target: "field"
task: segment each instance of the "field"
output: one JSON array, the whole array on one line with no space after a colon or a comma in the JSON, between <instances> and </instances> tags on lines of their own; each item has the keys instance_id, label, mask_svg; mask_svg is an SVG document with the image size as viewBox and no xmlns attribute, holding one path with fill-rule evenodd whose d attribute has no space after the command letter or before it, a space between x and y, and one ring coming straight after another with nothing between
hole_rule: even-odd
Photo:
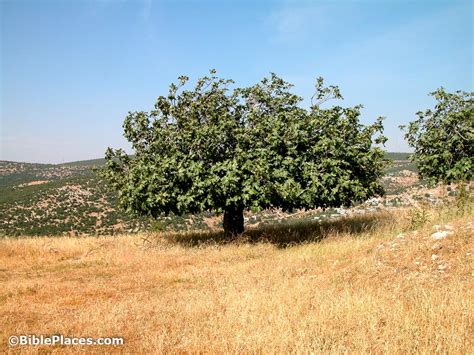
<instances>
[{"instance_id":1,"label":"field","mask_svg":"<svg viewBox=\"0 0 474 355\"><path fill-rule=\"evenodd\" d=\"M386 158L392 161L383 179L386 195L349 208L287 212L271 210L245 214L247 230L244 236L230 243L222 239L221 216L211 212L193 216L163 216L156 221L130 218L118 209L116 196L97 175L93 167L100 167L103 161L97 160L54 165L0 162L0 338L0 352L9 351L8 337L12 335L59 335L77 337L123 337L125 344L118 346L62 346L16 347L25 351L64 352L90 351L151 352L200 351L209 352L306 352L473 353L473 291L474 215L471 197L460 199L458 186L428 186L417 178L416 169L405 153L390 153Z\"/></svg>"},{"instance_id":2,"label":"field","mask_svg":"<svg viewBox=\"0 0 474 355\"><path fill-rule=\"evenodd\" d=\"M20 349L58 352L97 351L151 352L182 351L225 352L281 352L292 351L420 353L473 353L473 239L474 227L472 203L460 211L455 205L420 210L403 208L328 221L296 222L278 226L251 229L246 238L229 243L222 242L219 233L143 233L104 237L82 237L4 238L0 240L0 315L2 322L0 333L0 351L8 351L7 336L25 334L105 337L119 336L124 338L124 345L113 347L41 347Z\"/></svg>"}]
</instances>

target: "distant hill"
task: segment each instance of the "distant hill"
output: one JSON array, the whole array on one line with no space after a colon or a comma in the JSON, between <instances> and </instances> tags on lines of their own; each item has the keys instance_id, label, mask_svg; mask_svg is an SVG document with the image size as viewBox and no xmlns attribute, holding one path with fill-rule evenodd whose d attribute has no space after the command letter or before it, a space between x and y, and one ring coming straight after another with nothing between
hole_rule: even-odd
<instances>
[{"instance_id":1,"label":"distant hill","mask_svg":"<svg viewBox=\"0 0 474 355\"><path fill-rule=\"evenodd\" d=\"M105 160L104 158L100 158L98 159L84 160L80 161L76 161L58 164L60 166L104 166L105 164Z\"/></svg>"},{"instance_id":2,"label":"distant hill","mask_svg":"<svg viewBox=\"0 0 474 355\"><path fill-rule=\"evenodd\" d=\"M110 191L105 183L92 168L97 165L100 159L81 164L76 163L55 165L49 164L34 164L0 161L0 235L36 235L59 234L111 234L136 230L145 226L147 221L140 219L133 219L117 208L117 201L116 194Z\"/></svg>"},{"instance_id":3,"label":"distant hill","mask_svg":"<svg viewBox=\"0 0 474 355\"><path fill-rule=\"evenodd\" d=\"M209 227L204 221L219 220L211 213L194 216L172 216L155 221L145 218L132 218L118 208L117 195L108 189L107 185L97 174L94 168L104 166L105 159L93 159L59 164L36 164L0 161L0 235L36 235L81 234L115 234L152 228L159 229L184 230ZM387 153L386 159L394 161L387 169L384 184L388 194L400 193L417 184L415 164L408 161L409 153ZM249 223L259 223L264 217L255 215Z\"/></svg>"},{"instance_id":4,"label":"distant hill","mask_svg":"<svg viewBox=\"0 0 474 355\"><path fill-rule=\"evenodd\" d=\"M385 158L389 160L402 161L408 161L410 156L412 155L412 153L398 152L386 152L385 157Z\"/></svg>"}]
</instances>

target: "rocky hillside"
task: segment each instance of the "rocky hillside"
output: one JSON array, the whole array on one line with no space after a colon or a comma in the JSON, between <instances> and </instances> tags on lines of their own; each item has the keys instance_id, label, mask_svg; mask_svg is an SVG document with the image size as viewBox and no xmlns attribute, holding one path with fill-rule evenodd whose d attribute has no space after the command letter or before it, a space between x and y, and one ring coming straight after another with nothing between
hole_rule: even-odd
<instances>
[{"instance_id":1,"label":"rocky hillside","mask_svg":"<svg viewBox=\"0 0 474 355\"><path fill-rule=\"evenodd\" d=\"M0 235L114 234L126 232L135 232L148 228L159 230L218 229L221 225L221 218L211 213L194 216L174 216L164 217L156 221L145 219L134 219L120 211L117 207L116 195L107 189L106 183L98 177L95 169L104 163L101 159L56 165L19 163L0 160ZM268 223L280 223L297 218L306 218L314 220L332 218L353 213L363 213L383 208L393 208L410 205L422 200L437 201L440 191L433 192L424 187L418 180L414 164L408 161L408 155L403 153L389 153L388 158L393 161L383 181L387 192L386 197L373 199L362 205L349 209L340 209L304 211L295 211L291 213L284 213L278 210L246 215L246 225L257 226Z\"/></svg>"},{"instance_id":2,"label":"rocky hillside","mask_svg":"<svg viewBox=\"0 0 474 355\"><path fill-rule=\"evenodd\" d=\"M123 232L137 230L144 226L145 221L133 220L116 208L116 196L108 190L106 184L99 178L91 165L49 165L20 163L0 161L0 234L7 235L36 235L61 234L112 234L118 231Z\"/></svg>"}]
</instances>

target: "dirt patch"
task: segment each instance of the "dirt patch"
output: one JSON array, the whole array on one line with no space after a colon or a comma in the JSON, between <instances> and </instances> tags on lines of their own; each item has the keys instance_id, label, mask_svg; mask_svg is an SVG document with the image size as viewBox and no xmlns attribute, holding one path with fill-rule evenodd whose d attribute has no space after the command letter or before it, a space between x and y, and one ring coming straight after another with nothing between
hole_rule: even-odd
<instances>
[{"instance_id":1,"label":"dirt patch","mask_svg":"<svg viewBox=\"0 0 474 355\"><path fill-rule=\"evenodd\" d=\"M18 187L22 187L38 185L45 184L49 182L49 180L35 180L37 181L28 182L30 183L25 183L18 185Z\"/></svg>"},{"instance_id":2,"label":"dirt patch","mask_svg":"<svg viewBox=\"0 0 474 355\"><path fill-rule=\"evenodd\" d=\"M203 217L203 222L212 230L217 230L220 228L219 225L221 218L218 216L214 216L212 217Z\"/></svg>"}]
</instances>

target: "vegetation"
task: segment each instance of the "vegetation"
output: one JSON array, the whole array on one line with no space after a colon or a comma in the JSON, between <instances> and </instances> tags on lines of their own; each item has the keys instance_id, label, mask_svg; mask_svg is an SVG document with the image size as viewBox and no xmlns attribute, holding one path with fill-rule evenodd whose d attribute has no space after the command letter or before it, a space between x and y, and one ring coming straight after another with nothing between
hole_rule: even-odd
<instances>
[{"instance_id":1,"label":"vegetation","mask_svg":"<svg viewBox=\"0 0 474 355\"><path fill-rule=\"evenodd\" d=\"M407 161L410 159L411 153L395 152L385 152L385 158L386 160L395 161Z\"/></svg>"},{"instance_id":2,"label":"vegetation","mask_svg":"<svg viewBox=\"0 0 474 355\"><path fill-rule=\"evenodd\" d=\"M276 209L267 209L256 213L246 212L243 216L252 227L237 239L229 240L213 211L184 216L162 215L152 223L147 219L131 219L116 210L117 195L108 190L104 181L91 167L101 164L46 165L0 162L0 234L22 236L0 238L0 315L4 321L0 330L0 352L9 351L6 339L13 334L64 335L106 337L121 336L125 343L118 348L103 347L72 348L43 346L23 350L45 352L55 351L186 352L304 352L469 353L472 348L472 267L474 203L470 194L459 194L459 186L439 186L434 189L425 188L416 175L416 166L406 160L406 155L397 153L384 156L393 161L379 181L389 193L386 198L371 199L355 207L350 214L340 209L297 210L291 213ZM139 233L93 238L74 238L63 234L116 234L128 229ZM54 235L55 231L64 235L30 239L24 235ZM128 161L140 159L139 154ZM435 189L442 198L435 197Z\"/></svg>"},{"instance_id":3,"label":"vegetation","mask_svg":"<svg viewBox=\"0 0 474 355\"><path fill-rule=\"evenodd\" d=\"M126 232L136 232L148 230L159 231L179 231L206 230L211 231L222 228L221 214L214 212L206 212L193 215L161 215L156 220L132 217L118 208L117 194L107 189L106 183L96 172L94 168L99 165L82 162L74 162L60 165L19 163L0 161L0 236L18 236L31 235L38 236L63 234L74 235L85 235L118 234ZM410 205L407 195L413 188L422 188L425 183L417 181L415 165L407 160L408 153L387 153L385 158L394 161L386 168L382 183L387 193L382 203L388 206L405 206ZM317 209L304 212L298 210L291 212L285 212L278 209L270 209L257 212L246 211L245 216L245 223L250 227L305 219L309 221L330 219L341 214L341 210L329 208L324 211ZM373 206L363 204L353 207L361 211L371 210ZM425 190L410 192L410 194L423 195ZM455 188L449 194L455 194Z\"/></svg>"},{"instance_id":4,"label":"vegetation","mask_svg":"<svg viewBox=\"0 0 474 355\"><path fill-rule=\"evenodd\" d=\"M471 201L469 210L460 215L453 204L444 209L429 209L422 220L402 210L349 218L318 224L291 224L253 232L252 239L240 239L229 243L221 233L175 233L123 235L119 237L73 238L60 237L42 238L5 238L0 240L0 313L2 319L0 353L9 351L6 339L13 334L59 334L90 337L124 336L124 345L119 347L94 346L69 348L58 346L24 347L21 351L58 352L133 352L154 353L177 352L253 352L422 353L471 353L473 316L472 289L473 214ZM434 240L431 234L439 228L450 228L451 234L444 239Z\"/></svg>"},{"instance_id":5,"label":"vegetation","mask_svg":"<svg viewBox=\"0 0 474 355\"><path fill-rule=\"evenodd\" d=\"M181 76L178 84L171 84L168 95L158 97L154 110L147 112L130 112L124 123L124 134L133 146L134 158L129 157L123 150L108 149L106 155L107 164L103 174L119 194L120 205L129 213L157 217L162 213L193 214L209 211L224 212L223 227L228 236L234 236L244 231L244 210L258 211L268 208L280 208L284 210L340 207L362 202L384 192L380 180L384 172L384 152L372 143L384 143L382 118L369 127L359 123L360 106L345 108L338 106L322 109L321 104L330 99L342 99L339 90L336 86L324 87L322 78L318 78L311 108L306 110L298 106L302 98L289 92L292 86L274 74L252 87L229 89L233 81L217 78L211 70L211 76L200 79L191 91L183 88L189 78Z\"/></svg>"},{"instance_id":6,"label":"vegetation","mask_svg":"<svg viewBox=\"0 0 474 355\"><path fill-rule=\"evenodd\" d=\"M32 164L8 162L0 162L0 235L27 235L86 234L112 234L135 231L146 228L149 222L144 219L133 219L116 208L116 195L110 191L100 177L88 166L73 166L67 167L60 165Z\"/></svg>"},{"instance_id":7,"label":"vegetation","mask_svg":"<svg viewBox=\"0 0 474 355\"><path fill-rule=\"evenodd\" d=\"M84 166L91 167L99 167L105 165L105 159L101 158L97 159L94 159L78 161L71 162L60 164L60 166L69 167L80 167Z\"/></svg>"},{"instance_id":8,"label":"vegetation","mask_svg":"<svg viewBox=\"0 0 474 355\"><path fill-rule=\"evenodd\" d=\"M430 94L438 101L433 109L429 109L423 112L417 112L418 119L408 125L405 137L410 145L416 149L412 157L418 166L420 177L429 179L431 183L443 182L448 183L473 180L474 176L474 94L461 91L450 93L441 88Z\"/></svg>"}]
</instances>

